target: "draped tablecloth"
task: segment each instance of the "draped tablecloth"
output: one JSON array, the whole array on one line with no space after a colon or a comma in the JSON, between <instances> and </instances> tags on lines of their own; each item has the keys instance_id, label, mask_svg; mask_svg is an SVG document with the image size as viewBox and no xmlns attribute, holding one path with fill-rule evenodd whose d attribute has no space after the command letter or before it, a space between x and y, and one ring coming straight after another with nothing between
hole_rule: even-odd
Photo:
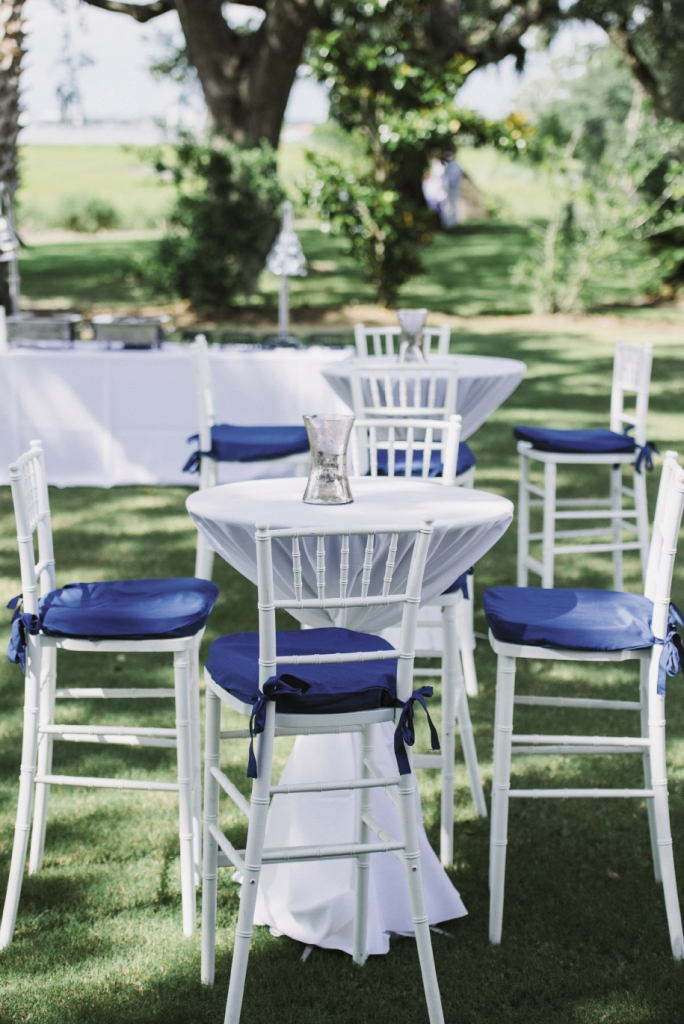
<instances>
[{"instance_id":1,"label":"draped tablecloth","mask_svg":"<svg viewBox=\"0 0 684 1024\"><path fill-rule=\"evenodd\" d=\"M352 528L371 525L419 525L424 514L434 515L434 531L429 548L422 598L436 597L493 545L512 521L513 506L507 499L485 492L430 483L364 479L352 480L354 503L343 506L315 506L302 503L303 479L236 483L191 494L186 502L189 514L215 550L252 582L256 582L255 524L268 523L272 528L303 527ZM304 943L352 952L354 866L351 860L268 866L262 869L256 921ZM347 792L274 796L269 813L265 845L270 847L354 841L356 794ZM391 934L413 934L404 866L391 854L375 854L371 859L368 943L369 954L387 953ZM358 736L347 734L297 738L281 779L284 784L355 777ZM461 916L467 911L426 839L418 798L417 813L427 907L431 925ZM376 632L396 619L396 608L349 609L348 627ZM273 541L275 595L280 598L293 595L291 572L287 573L286 540ZM396 774L391 722L376 727L376 760L383 772ZM400 835L397 811L384 791L373 790L373 815L392 835ZM301 545L304 596L315 596L315 540L303 539ZM406 586L410 552L400 539L392 590ZM350 543L349 594L361 570L363 547ZM326 593L335 593L339 585L332 560L326 570ZM312 625L330 625L336 613L331 609L306 620ZM307 613L298 609L294 614L303 621ZM383 551L378 560L384 566Z\"/></svg>"},{"instance_id":2,"label":"draped tablecloth","mask_svg":"<svg viewBox=\"0 0 684 1024\"><path fill-rule=\"evenodd\" d=\"M458 370L458 386L456 412L462 416L461 440L466 440L484 423L488 416L506 400L523 379L527 368L525 362L506 358L472 355L449 355L427 360L427 367L434 363L440 365L455 365ZM324 376L336 393L348 407L352 409L352 395L349 369L345 360L338 364L326 367L323 371ZM397 365L396 357L389 356L355 360L358 364L370 367L379 367Z\"/></svg>"},{"instance_id":3,"label":"draped tablecloth","mask_svg":"<svg viewBox=\"0 0 684 1024\"><path fill-rule=\"evenodd\" d=\"M190 355L187 344L166 344L159 350L108 350L94 343L77 343L73 349L54 350L12 348L0 354L0 485L9 483L7 466L36 439L44 441L48 482L60 486L108 486L130 484L194 485L198 478L181 470L192 449L186 439L198 431L198 415ZM209 347L217 421L245 425L302 425L303 414L349 411L320 373L322 368L349 355L345 350L324 349L249 351ZM220 482L286 474L289 469L281 463L218 464Z\"/></svg>"}]
</instances>

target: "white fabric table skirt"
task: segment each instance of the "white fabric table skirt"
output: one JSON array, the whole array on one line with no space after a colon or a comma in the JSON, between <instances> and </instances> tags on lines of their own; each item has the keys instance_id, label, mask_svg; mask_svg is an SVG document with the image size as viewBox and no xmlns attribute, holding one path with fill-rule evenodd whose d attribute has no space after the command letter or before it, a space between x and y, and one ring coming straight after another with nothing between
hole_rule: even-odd
<instances>
[{"instance_id":1,"label":"white fabric table skirt","mask_svg":"<svg viewBox=\"0 0 684 1024\"><path fill-rule=\"evenodd\" d=\"M425 512L435 516L434 532L429 549L423 597L436 596L495 543L512 521L513 507L510 501L490 493L429 483L367 478L351 480L355 501L347 506L311 506L301 502L304 480L257 481L233 484L191 494L186 504L192 518L217 552L249 579L256 582L255 524L267 522L274 528L324 526L331 528L419 522ZM255 921L304 943L352 953L354 898L354 862L336 861L263 867ZM274 797L270 808L266 836L267 847L355 841L355 794L341 792ZM371 856L368 946L369 954L387 953L391 934L413 934L404 867L391 853ZM356 773L357 735L344 734L297 738L280 782L295 783L352 778ZM418 798L416 807L426 900L431 925L465 915L465 906L427 841ZM392 723L377 726L375 759L383 772L397 775ZM394 836L400 835L397 811L384 791L373 791L373 816ZM379 631L397 611L373 608L348 621L350 628ZM277 598L292 594L291 581L284 572L284 552L273 542ZM314 593L310 541L301 540L304 590ZM350 544L349 582L358 578L363 551ZM398 552L394 581L397 590L405 584L409 560ZM331 565L326 571L326 590L334 594L338 581ZM328 625L333 621L321 612L313 625Z\"/></svg>"},{"instance_id":2,"label":"white fabric table skirt","mask_svg":"<svg viewBox=\"0 0 684 1024\"><path fill-rule=\"evenodd\" d=\"M435 358L434 362L441 364L453 363L458 369L458 392L455 412L462 416L461 440L466 440L483 424L490 414L504 402L522 381L527 369L525 362L512 359L472 355L451 355ZM350 377L345 362L326 367L323 372L326 379L348 408L353 408ZM369 366L396 365L396 357L386 356L358 360Z\"/></svg>"},{"instance_id":3,"label":"white fabric table skirt","mask_svg":"<svg viewBox=\"0 0 684 1024\"><path fill-rule=\"evenodd\" d=\"M48 482L60 486L109 486L129 484L196 485L198 477L181 471L193 448L186 440L199 429L194 381L188 344L167 344L158 350L108 350L91 343L79 343L71 350L10 349L0 354L0 485L9 483L8 465L27 449L32 438L44 441ZM349 412L322 375L322 368L348 356L348 351L323 349L252 351L211 348L210 355L217 421L245 425L301 425L304 413ZM219 482L293 473L295 469L281 462L219 464Z\"/></svg>"}]
</instances>

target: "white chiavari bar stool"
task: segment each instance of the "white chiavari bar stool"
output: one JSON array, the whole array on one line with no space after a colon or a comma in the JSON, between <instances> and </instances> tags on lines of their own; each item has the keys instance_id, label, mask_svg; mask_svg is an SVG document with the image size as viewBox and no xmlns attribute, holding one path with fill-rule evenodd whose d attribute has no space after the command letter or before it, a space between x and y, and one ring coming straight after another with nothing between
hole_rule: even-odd
<instances>
[{"instance_id":1,"label":"white chiavari bar stool","mask_svg":"<svg viewBox=\"0 0 684 1024\"><path fill-rule=\"evenodd\" d=\"M445 867L453 865L455 730L457 722L474 805L479 816L487 817L487 809L482 785L459 652L464 650L458 627L467 637L469 614L464 593L467 577L465 573L447 592L421 606L418 622L416 658L441 658L441 668L414 668L414 677L442 678L440 754L414 754L414 767L441 771L441 791L440 860ZM452 415L447 422L424 419L357 419L353 426L349 454L350 476L407 477L407 465L414 470L408 479L425 482L430 479L438 486L455 486L461 417ZM425 649L418 646L422 636L433 637L434 623L428 610L434 609L439 613L440 638ZM382 635L396 646L400 635L399 627L383 630ZM472 658L472 647L468 643L468 652Z\"/></svg>"},{"instance_id":2,"label":"white chiavari bar stool","mask_svg":"<svg viewBox=\"0 0 684 1024\"><path fill-rule=\"evenodd\" d=\"M446 420L456 413L458 389L458 367L452 363L433 359L429 367L412 364L391 365L365 364L359 360L350 360L350 378L354 415L360 419L382 417L405 418L409 417L432 418ZM457 606L457 628L466 692L470 697L477 697L478 687L473 651L475 646L473 606L473 577L470 573L465 584L470 600ZM475 455L465 442L459 441L455 482L457 486L474 487L476 462ZM430 631L430 657L440 658L444 648L443 641L440 637L441 615L436 610L434 620L427 621L431 613L425 611L421 629Z\"/></svg>"},{"instance_id":3,"label":"white chiavari bar stool","mask_svg":"<svg viewBox=\"0 0 684 1024\"><path fill-rule=\"evenodd\" d=\"M205 764L205 839L202 924L202 981L213 985L215 953L217 867L236 867L243 878L225 1020L239 1024L261 866L269 864L351 858L356 862L353 956L357 964L365 963L370 854L391 851L405 864L420 965L431 1024L441 1024L443 1017L423 893L415 804L416 782L409 750L403 763L397 755L400 775L387 777L378 769L373 756L375 724L395 720L399 737L412 729L413 701L430 692L412 692L415 628L432 523L429 517L411 528L378 523L344 532L309 529L269 530L268 526L256 526L259 633L230 635L213 642L205 672L207 687L207 722ZM270 796L335 790L358 792L356 842L281 849L263 849ZM274 736L334 733L341 731L361 733L358 777L347 781L271 785ZM335 627L276 633L275 609L335 609L362 608L391 603L403 609L400 649L396 650L379 637ZM247 739L257 734L255 758L250 749L251 800L249 804L220 768L220 739ZM219 791L223 790L249 820L246 850L237 850L218 827ZM372 817L372 790L382 787L398 806L402 838L395 838ZM250 729L221 733L221 703L250 718ZM406 589L391 594L399 541L403 559L412 551ZM277 560L278 580L291 579L292 598L275 599L273 562ZM339 571L339 592L331 598L326 592L326 563L332 560L331 575ZM316 591L302 583L302 564L315 559ZM350 548L358 555L364 571L349 585Z\"/></svg>"},{"instance_id":4,"label":"white chiavari bar stool","mask_svg":"<svg viewBox=\"0 0 684 1024\"><path fill-rule=\"evenodd\" d=\"M199 470L199 489L217 485L217 462L275 461L295 468L295 476L307 476L309 464L309 444L305 426L235 426L227 424L217 425L207 341L205 335L199 334L190 346L198 409L199 433L192 440L198 440L198 451L191 456L183 469L190 471ZM210 580L213 569L214 553L204 537L198 532L195 576Z\"/></svg>"},{"instance_id":5,"label":"white chiavari bar stool","mask_svg":"<svg viewBox=\"0 0 684 1024\"><path fill-rule=\"evenodd\" d=\"M619 798L646 799L655 877L662 884L673 955L677 960L684 958L684 941L675 874L667 789L664 695L666 676L679 666L680 640L672 641L676 628L670 617L670 589L684 501L684 474L674 452L667 452L660 485L644 595L614 591L524 588L495 588L484 593L484 608L490 627L490 642L498 657L490 858L490 942L500 943L502 931L509 800L513 798ZM512 754L642 754L645 787L638 789L517 789L510 786ZM613 663L636 659L640 670L639 701L626 701L544 696L515 696L516 661L520 659ZM639 712L641 723L640 736L520 735L513 732L514 705L556 707Z\"/></svg>"},{"instance_id":6,"label":"white chiavari bar stool","mask_svg":"<svg viewBox=\"0 0 684 1024\"><path fill-rule=\"evenodd\" d=\"M646 434L653 345L638 345L618 340L615 351L609 429L561 430L522 426L514 427L520 459L518 518L518 586L527 586L529 571L541 576L541 587L553 588L555 559L560 556L587 553L611 552L613 559L613 590L623 590L623 551L639 550L644 576L646 572L649 547L649 523L645 471L650 464L650 452ZM610 497L562 499L557 497L557 466L580 467L607 466L610 474ZM540 507L543 519L541 532L530 532L530 511ZM544 469L543 487L531 482L531 472L535 464ZM557 529L583 520L588 523L609 520L607 525ZM530 555L530 543L542 542L541 561ZM623 482L623 469L626 465L632 469L632 487ZM633 395L636 399L634 413L626 411L625 398ZM604 542L577 543L581 538L612 537ZM625 497L633 504L631 508L622 507ZM633 428L633 436L627 434L625 428ZM632 540L623 539L626 532Z\"/></svg>"},{"instance_id":7,"label":"white chiavari bar stool","mask_svg":"<svg viewBox=\"0 0 684 1024\"><path fill-rule=\"evenodd\" d=\"M29 871L32 875L42 867L50 786L58 785L127 790L169 791L178 793L183 927L188 936L195 928L195 887L201 867L201 803L198 654L205 623L219 593L214 584L194 578L136 580L55 586L55 567L49 501L41 441L32 441L30 450L9 466L21 565L22 603L15 614L8 658L25 666L25 700L20 783L14 842L7 892L0 929L0 949L11 942L14 931L33 816ZM56 775L52 773L53 740L102 744L168 747L177 749L178 782ZM105 689L96 687L56 689L57 650L125 653L166 652L173 655L174 688ZM176 728L55 724L55 700L94 699L165 698L175 700ZM37 536L38 562L34 559Z\"/></svg>"},{"instance_id":8,"label":"white chiavari bar stool","mask_svg":"<svg viewBox=\"0 0 684 1024\"><path fill-rule=\"evenodd\" d=\"M364 324L357 324L354 329L354 333L357 355L362 358L370 356L399 356L402 332L400 327L369 327ZM450 343L450 329L447 324L440 327L423 327L423 352L426 357L433 355L448 355Z\"/></svg>"}]
</instances>

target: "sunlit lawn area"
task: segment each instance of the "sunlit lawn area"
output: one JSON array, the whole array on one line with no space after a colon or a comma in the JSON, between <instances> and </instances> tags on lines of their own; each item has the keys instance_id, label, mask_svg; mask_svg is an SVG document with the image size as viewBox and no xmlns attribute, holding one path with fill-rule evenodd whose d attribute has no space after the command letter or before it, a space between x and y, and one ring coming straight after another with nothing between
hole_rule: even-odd
<instances>
[{"instance_id":1,"label":"sunlit lawn area","mask_svg":"<svg viewBox=\"0 0 684 1024\"><path fill-rule=\"evenodd\" d=\"M448 1024L673 1024L681 1019L683 972L671 959L662 895L653 879L645 806L631 801L513 802L503 942L496 950L487 944L488 822L474 819L464 766L457 760L455 882L470 916L444 925L449 936L432 936ZM65 791L52 793L44 869L25 883L15 942L0 955L0 1020L9 1024L120 1024L191 1024L222 1021L239 891L228 870L221 873L217 984L209 991L199 983L200 936L186 941L181 932L176 810L171 796ZM478 458L477 484L515 499L517 470L510 425L522 421L574 426L603 425L607 414L612 339L597 324L513 326L491 320L458 331L458 350L519 357L528 363L528 376L515 394L471 439ZM242 1017L244 1024L415 1024L425 1019L415 947L411 940L393 940L389 956L371 958L361 971L342 953L318 950L302 965L300 944L257 928ZM192 573L195 536L183 507L188 492L179 488L52 489L58 581ZM10 853L20 759L23 689L19 670L3 661L0 665L0 886L4 889ZM674 329L657 331L650 435L662 447L684 447L684 352ZM516 758L517 784L568 786L640 786L639 758ZM519 691L612 696L634 700L635 668L542 667L524 663L519 668ZM55 769L61 774L175 775L172 751L99 748L58 743ZM171 667L161 658L59 655L61 685L168 685ZM684 698L681 678L669 681L667 706L670 791L676 862L684 885ZM223 633L256 628L256 589L221 562L214 576L222 591L204 643ZM637 732L637 722L614 713L563 712L521 707L516 722L524 732ZM489 800L495 663L486 641L475 652L482 693L470 705ZM476 568L477 630L485 631L478 600L484 586L514 583L515 525ZM0 595L3 604L20 589L9 488L0 490ZM609 587L611 575L605 554L560 563L558 581ZM110 710L95 701L59 709L63 721L126 722L125 702ZM429 839L437 848L439 804L435 775L422 775L421 786ZM247 794L246 746L238 743L232 757L233 775ZM152 724L171 725L171 712L150 701L145 713ZM244 837L243 822L224 808L224 822L238 846ZM684 599L684 564L680 558L673 597ZM640 588L636 561L628 561L627 588ZM2 642L6 639L10 613L1 613ZM651 509L657 485L657 471L649 479ZM574 479L581 492L591 484L588 476ZM281 764L287 753L287 741L278 741Z\"/></svg>"}]
</instances>

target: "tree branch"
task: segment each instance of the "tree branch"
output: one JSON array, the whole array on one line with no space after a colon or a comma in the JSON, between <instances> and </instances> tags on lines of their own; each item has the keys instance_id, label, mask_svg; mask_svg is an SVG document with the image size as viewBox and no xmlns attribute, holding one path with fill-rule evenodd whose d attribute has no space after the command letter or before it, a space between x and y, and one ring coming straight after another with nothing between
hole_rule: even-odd
<instances>
[{"instance_id":1,"label":"tree branch","mask_svg":"<svg viewBox=\"0 0 684 1024\"><path fill-rule=\"evenodd\" d=\"M156 0L152 3L144 5L124 2L117 0L83 0L90 5L111 12L127 14L140 23L144 23L169 11L175 9L175 0Z\"/></svg>"}]
</instances>

